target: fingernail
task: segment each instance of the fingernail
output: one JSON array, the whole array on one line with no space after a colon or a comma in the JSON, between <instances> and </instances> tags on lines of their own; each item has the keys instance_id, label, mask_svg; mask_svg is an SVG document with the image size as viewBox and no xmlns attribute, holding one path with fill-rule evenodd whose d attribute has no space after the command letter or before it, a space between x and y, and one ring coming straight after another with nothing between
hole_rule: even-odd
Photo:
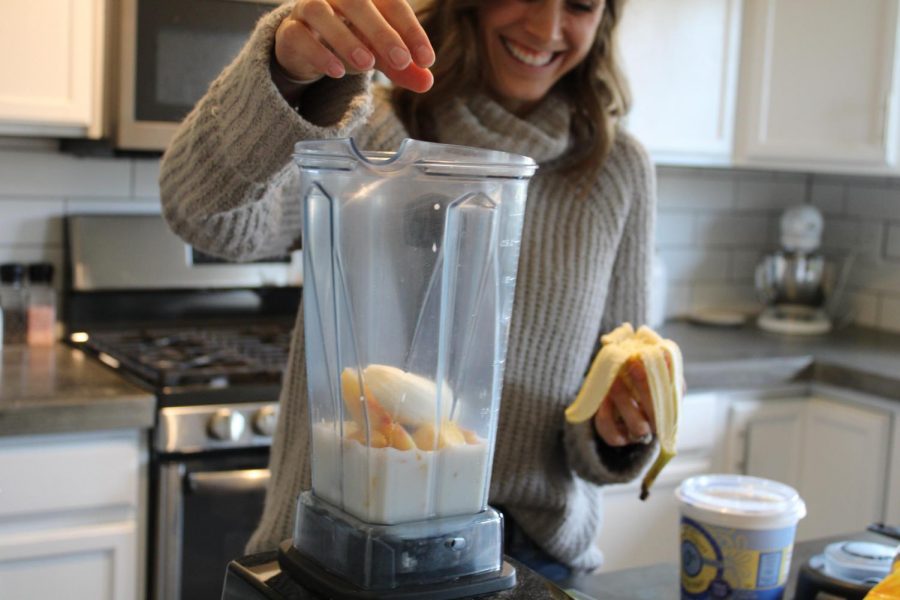
<instances>
[{"instance_id":1,"label":"fingernail","mask_svg":"<svg viewBox=\"0 0 900 600\"><path fill-rule=\"evenodd\" d=\"M345 74L345 70L343 66L340 62L332 61L328 66L326 71L330 77L335 78L342 78Z\"/></svg>"},{"instance_id":2,"label":"fingernail","mask_svg":"<svg viewBox=\"0 0 900 600\"><path fill-rule=\"evenodd\" d=\"M435 62L435 55L429 46L425 44L418 45L414 51L416 62L423 67L429 67Z\"/></svg>"},{"instance_id":3,"label":"fingernail","mask_svg":"<svg viewBox=\"0 0 900 600\"><path fill-rule=\"evenodd\" d=\"M374 63L374 56L366 50L362 48L357 48L351 53L351 57L354 63L359 67L363 69L370 69Z\"/></svg>"},{"instance_id":4,"label":"fingernail","mask_svg":"<svg viewBox=\"0 0 900 600\"><path fill-rule=\"evenodd\" d=\"M405 49L396 46L389 50L389 56L394 66L399 69L404 69L409 65L411 58L409 54Z\"/></svg>"}]
</instances>

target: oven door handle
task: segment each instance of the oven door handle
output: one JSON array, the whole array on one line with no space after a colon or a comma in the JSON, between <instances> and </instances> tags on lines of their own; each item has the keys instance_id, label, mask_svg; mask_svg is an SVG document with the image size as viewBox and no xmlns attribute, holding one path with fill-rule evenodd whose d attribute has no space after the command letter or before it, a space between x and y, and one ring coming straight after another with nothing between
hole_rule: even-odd
<instances>
[{"instance_id":1,"label":"oven door handle","mask_svg":"<svg viewBox=\"0 0 900 600\"><path fill-rule=\"evenodd\" d=\"M191 472L187 474L187 481L188 489L192 492L200 494L221 492L228 493L238 493L258 491L264 491L270 479L270 469L243 469L241 470L197 472Z\"/></svg>"}]
</instances>

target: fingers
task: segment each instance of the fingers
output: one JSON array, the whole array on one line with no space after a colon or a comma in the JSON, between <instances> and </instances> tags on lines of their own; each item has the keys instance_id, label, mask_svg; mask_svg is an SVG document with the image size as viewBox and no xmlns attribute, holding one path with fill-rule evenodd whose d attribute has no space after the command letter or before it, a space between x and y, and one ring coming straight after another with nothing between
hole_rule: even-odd
<instances>
[{"instance_id":1,"label":"fingers","mask_svg":"<svg viewBox=\"0 0 900 600\"><path fill-rule=\"evenodd\" d=\"M434 61L434 53L426 34L409 3L403 0L334 0L342 12L370 43L376 54L394 69L404 70L412 60L421 67L430 67Z\"/></svg>"},{"instance_id":2,"label":"fingers","mask_svg":"<svg viewBox=\"0 0 900 600\"><path fill-rule=\"evenodd\" d=\"M434 51L412 8L405 0L297 0L292 13L281 25L276 35L275 57L284 71L292 77L303 80L313 79L322 74L340 78L347 72L358 72L376 68L382 71L396 84L420 92L430 88L433 80L427 69L435 60Z\"/></svg>"},{"instance_id":3,"label":"fingers","mask_svg":"<svg viewBox=\"0 0 900 600\"><path fill-rule=\"evenodd\" d=\"M364 71L370 69L374 66L375 58L363 40L358 37L345 22L341 15L325 0L308 0L303 2L299 2L295 5L294 16L320 39L321 45L330 55L329 59L347 66L354 70Z\"/></svg>"},{"instance_id":4,"label":"fingers","mask_svg":"<svg viewBox=\"0 0 900 600\"><path fill-rule=\"evenodd\" d=\"M613 402L603 401L593 419L595 429L597 433L608 445L618 447L628 444L628 434L624 424L615 413Z\"/></svg>"},{"instance_id":5,"label":"fingers","mask_svg":"<svg viewBox=\"0 0 900 600\"><path fill-rule=\"evenodd\" d=\"M616 386L614 385L607 401L612 404L624 423L630 441L635 441L649 436L652 432L652 427L645 413L632 394L625 385Z\"/></svg>"},{"instance_id":6,"label":"fingers","mask_svg":"<svg viewBox=\"0 0 900 600\"><path fill-rule=\"evenodd\" d=\"M650 424L655 423L655 412L653 406L653 402L646 371L643 362L640 360L632 359L627 361L618 379L621 379L628 389L633 400L635 400L645 415Z\"/></svg>"},{"instance_id":7,"label":"fingers","mask_svg":"<svg viewBox=\"0 0 900 600\"><path fill-rule=\"evenodd\" d=\"M655 431L652 400L645 370L641 361L628 361L612 385L607 395L594 417L595 429L608 445L617 446L648 440Z\"/></svg>"},{"instance_id":8,"label":"fingers","mask_svg":"<svg viewBox=\"0 0 900 600\"><path fill-rule=\"evenodd\" d=\"M279 27L276 33L275 57L282 70L289 76L296 80L305 81L313 80L324 74L337 78L343 76L346 72L343 63L327 48L322 44L314 33L302 22L287 18Z\"/></svg>"}]
</instances>

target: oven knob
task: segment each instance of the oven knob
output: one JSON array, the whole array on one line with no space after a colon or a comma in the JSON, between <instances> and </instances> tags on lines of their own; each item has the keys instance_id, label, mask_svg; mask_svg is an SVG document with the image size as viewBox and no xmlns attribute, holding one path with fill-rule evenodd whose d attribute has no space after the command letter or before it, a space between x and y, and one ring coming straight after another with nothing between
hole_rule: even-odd
<instances>
[{"instance_id":1,"label":"oven knob","mask_svg":"<svg viewBox=\"0 0 900 600\"><path fill-rule=\"evenodd\" d=\"M215 439L225 441L236 441L240 439L245 429L245 418L243 414L227 409L220 409L209 419L207 428L210 436Z\"/></svg>"},{"instance_id":2,"label":"oven knob","mask_svg":"<svg viewBox=\"0 0 900 600\"><path fill-rule=\"evenodd\" d=\"M278 416L278 410L277 405L269 405L257 410L254 414L252 420L253 431L259 435L270 437L274 434Z\"/></svg>"}]
</instances>

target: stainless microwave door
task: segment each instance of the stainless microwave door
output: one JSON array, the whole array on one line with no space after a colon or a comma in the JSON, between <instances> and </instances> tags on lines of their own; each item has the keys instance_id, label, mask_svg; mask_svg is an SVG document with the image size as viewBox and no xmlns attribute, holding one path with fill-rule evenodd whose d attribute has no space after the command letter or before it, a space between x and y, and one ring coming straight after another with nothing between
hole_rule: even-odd
<instances>
[{"instance_id":1,"label":"stainless microwave door","mask_svg":"<svg viewBox=\"0 0 900 600\"><path fill-rule=\"evenodd\" d=\"M119 33L120 60L119 77L119 102L116 141L119 148L141 150L164 150L173 135L175 128L205 92L212 81L234 58L248 38L259 18L279 4L279 0L122 0Z\"/></svg>"}]
</instances>

